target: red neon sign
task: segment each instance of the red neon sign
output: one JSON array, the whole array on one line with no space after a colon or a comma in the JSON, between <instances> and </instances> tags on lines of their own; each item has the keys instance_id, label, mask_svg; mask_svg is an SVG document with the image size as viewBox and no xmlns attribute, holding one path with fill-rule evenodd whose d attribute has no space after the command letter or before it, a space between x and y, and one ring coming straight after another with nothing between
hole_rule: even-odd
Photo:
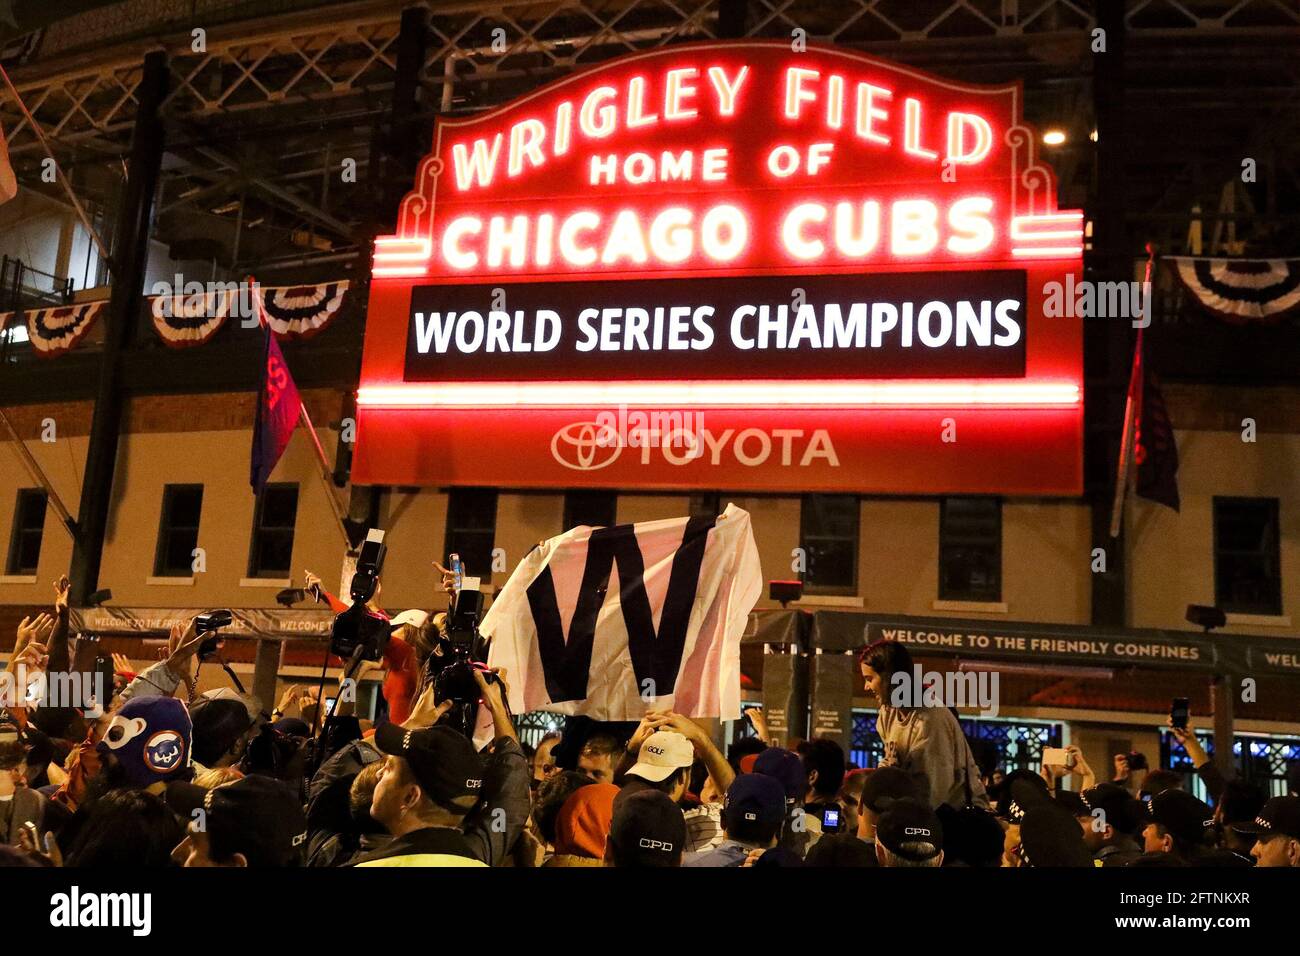
<instances>
[{"instance_id":1,"label":"red neon sign","mask_svg":"<svg viewBox=\"0 0 1300 956\"><path fill-rule=\"evenodd\" d=\"M361 390L357 480L400 484L573 485L576 477L558 455L565 418L615 405L714 410L717 435L747 433L735 410L767 410L770 426L797 412L812 436L818 413L842 431L825 439L854 452L827 456L786 477L747 468L727 470L727 456L642 456L633 480L633 455L579 481L669 487L841 488L871 491L1078 491L1081 478L1081 332L1076 321L1045 319L1037 289L1079 266L1083 245L1083 213L1057 209L1054 175L1036 159L1037 134L1023 122L1021 87L967 85L834 47L794 53L781 41L693 43L630 55L566 77L489 112L441 119L391 235L376 239ZM922 466L927 452L906 442L950 410L980 418L934 473ZM448 455L446 442L504 435L529 466L494 467L483 455ZM806 320L797 301L777 321L784 276L792 293L831 288L841 297L817 302ZM969 276L1011 272L1023 279L1024 301L986 292ZM435 441L438 454L393 457L377 446L392 440ZM764 276L762 290L724 290L688 280ZM761 334L769 331L799 342L802 352L763 353ZM852 277L891 275L894 299ZM1016 463L1041 475L1006 480ZM871 461L873 448L890 450L890 463ZM1016 430L1034 439L1018 447Z\"/></svg>"},{"instance_id":2,"label":"red neon sign","mask_svg":"<svg viewBox=\"0 0 1300 956\"><path fill-rule=\"evenodd\" d=\"M1053 174L1034 159L1035 136L1020 120L1019 87L976 87L937 79L835 48L794 54L785 45L717 43L680 47L627 57L590 73L574 75L490 113L438 122L433 151L420 168L415 189L402 204L397 232L376 242L376 277L432 277L632 273L683 274L701 270L831 269L922 262L973 262L1024 256L1077 257L1082 247L1082 217L1055 210Z\"/></svg>"}]
</instances>

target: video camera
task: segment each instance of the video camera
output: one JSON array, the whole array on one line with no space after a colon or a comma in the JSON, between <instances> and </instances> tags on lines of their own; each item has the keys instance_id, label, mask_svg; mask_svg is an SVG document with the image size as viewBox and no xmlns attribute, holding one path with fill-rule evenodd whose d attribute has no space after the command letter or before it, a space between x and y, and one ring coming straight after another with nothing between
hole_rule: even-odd
<instances>
[{"instance_id":1,"label":"video camera","mask_svg":"<svg viewBox=\"0 0 1300 956\"><path fill-rule=\"evenodd\" d=\"M376 661L382 657L391 632L389 622L370 611L366 603L375 596L387 549L383 542L384 531L371 528L358 556L350 587L351 606L337 616L332 627L330 653L347 661L355 658Z\"/></svg>"},{"instance_id":2,"label":"video camera","mask_svg":"<svg viewBox=\"0 0 1300 956\"><path fill-rule=\"evenodd\" d=\"M490 683L496 679L484 663L485 647L478 629L483 609L483 597L477 578L466 577L456 594L446 619L445 636L439 641L442 654L430 656L426 666L430 667L436 703L452 700L453 706L441 720L468 737L473 735L481 692L474 675L476 671L482 672ZM453 555L453 567L459 564Z\"/></svg>"}]
</instances>

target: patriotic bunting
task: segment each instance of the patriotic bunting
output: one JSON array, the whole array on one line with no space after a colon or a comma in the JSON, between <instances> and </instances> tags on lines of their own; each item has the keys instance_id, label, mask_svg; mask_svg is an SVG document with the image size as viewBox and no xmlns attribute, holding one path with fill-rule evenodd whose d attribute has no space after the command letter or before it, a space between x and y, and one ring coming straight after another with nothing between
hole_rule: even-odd
<instances>
[{"instance_id":1,"label":"patriotic bunting","mask_svg":"<svg viewBox=\"0 0 1300 956\"><path fill-rule=\"evenodd\" d=\"M1201 306L1225 321L1235 324L1244 324L1256 322L1273 323L1291 315L1300 305L1300 259L1243 259L1180 257L1169 257L1183 286Z\"/></svg>"},{"instance_id":2,"label":"patriotic bunting","mask_svg":"<svg viewBox=\"0 0 1300 956\"><path fill-rule=\"evenodd\" d=\"M38 355L46 358L58 356L75 347L86 334L106 304L107 299L76 305L33 310L26 313L29 338Z\"/></svg>"},{"instance_id":3,"label":"patriotic bunting","mask_svg":"<svg viewBox=\"0 0 1300 956\"><path fill-rule=\"evenodd\" d=\"M305 286L262 288L265 320L278 336L304 339L313 337L327 326L339 309L349 285L348 280Z\"/></svg>"},{"instance_id":4,"label":"patriotic bunting","mask_svg":"<svg viewBox=\"0 0 1300 956\"><path fill-rule=\"evenodd\" d=\"M155 329L166 345L172 348L186 348L204 344L223 326L228 316L235 293L230 291L223 291L192 295L158 296L150 298L152 316Z\"/></svg>"},{"instance_id":5,"label":"patriotic bunting","mask_svg":"<svg viewBox=\"0 0 1300 956\"><path fill-rule=\"evenodd\" d=\"M222 328L231 315L253 314L251 305L245 303L248 290L241 285L236 289L218 289L173 295L147 296L154 329L169 348L187 348L205 344ZM346 281L333 281L313 285L261 288L265 321L279 338L309 339L325 329L339 311L350 283ZM41 357L56 357L75 347L99 315L107 300L82 304L25 311L0 313L0 333L12 319L15 324L25 322L33 347Z\"/></svg>"}]
</instances>

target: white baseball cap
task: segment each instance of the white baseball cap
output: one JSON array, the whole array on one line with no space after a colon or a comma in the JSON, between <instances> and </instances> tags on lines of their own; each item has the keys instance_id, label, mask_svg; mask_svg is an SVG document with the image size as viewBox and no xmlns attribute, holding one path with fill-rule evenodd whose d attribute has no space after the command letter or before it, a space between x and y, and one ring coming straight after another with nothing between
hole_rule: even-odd
<instances>
[{"instance_id":1,"label":"white baseball cap","mask_svg":"<svg viewBox=\"0 0 1300 956\"><path fill-rule=\"evenodd\" d=\"M692 766L694 759L694 747L684 735L675 731L656 731L641 745L636 762L627 772L627 776L635 776L649 782L656 783L663 781L679 768Z\"/></svg>"},{"instance_id":2,"label":"white baseball cap","mask_svg":"<svg viewBox=\"0 0 1300 956\"><path fill-rule=\"evenodd\" d=\"M427 619L428 613L425 611L417 609L408 609L398 614L390 620L389 625L391 629L395 629L404 625L411 625L417 628L422 627Z\"/></svg>"}]
</instances>

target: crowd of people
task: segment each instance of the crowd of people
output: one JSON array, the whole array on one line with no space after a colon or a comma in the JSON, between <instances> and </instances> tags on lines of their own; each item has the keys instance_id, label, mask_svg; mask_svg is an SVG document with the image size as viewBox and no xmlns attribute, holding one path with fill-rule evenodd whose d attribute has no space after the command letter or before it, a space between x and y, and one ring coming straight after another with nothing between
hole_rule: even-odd
<instances>
[{"instance_id":1,"label":"crowd of people","mask_svg":"<svg viewBox=\"0 0 1300 956\"><path fill-rule=\"evenodd\" d=\"M438 700L432 678L445 651L442 616L411 609L388 619L374 596L371 607L392 630L381 660L347 665L340 680L356 680L366 666L382 667L387 719L370 725L341 692L332 708L292 688L268 714L257 699L232 687L196 693L195 662L204 639L194 622L173 631L162 659L136 674L127 659L102 655L95 640L70 635L67 581L62 579L51 613L23 620L7 668L13 674L99 673L107 699L21 701L0 711L0 864L14 866L485 867L891 867L1300 866L1300 795L1267 796L1249 781L1223 777L1199 745L1191 727L1174 727L1214 806L1186 791L1183 774L1145 768L1138 754L1117 756L1113 780L1099 782L1076 747L1063 766L982 772L953 712L942 706L893 707L887 689L914 666L905 645L886 641L867 646L859 659L865 690L878 699L883 758L876 768L851 768L840 745L825 738L772 746L760 711L747 712L757 733L721 749L698 722L667 710L653 710L634 726L571 718L532 748L522 744L507 705L508 674L476 667L480 715L474 734L447 725L451 700Z\"/></svg>"}]
</instances>

